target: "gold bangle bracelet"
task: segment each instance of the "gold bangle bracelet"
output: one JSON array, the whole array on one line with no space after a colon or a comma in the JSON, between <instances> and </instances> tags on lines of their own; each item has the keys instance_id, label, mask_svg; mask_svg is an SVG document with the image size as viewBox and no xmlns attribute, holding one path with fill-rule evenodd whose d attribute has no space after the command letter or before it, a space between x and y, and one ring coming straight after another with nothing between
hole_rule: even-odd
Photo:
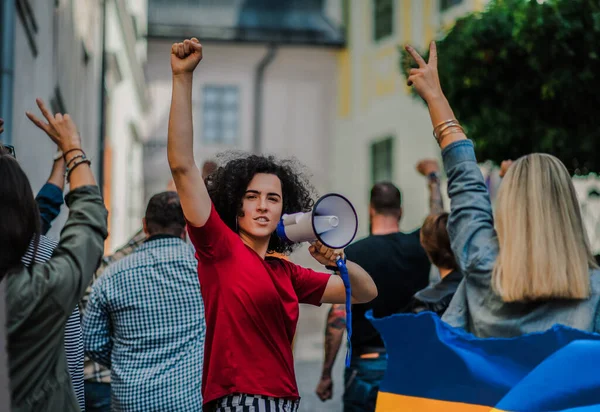
<instances>
[{"instance_id":1,"label":"gold bangle bracelet","mask_svg":"<svg viewBox=\"0 0 600 412\"><path fill-rule=\"evenodd\" d=\"M448 129L454 127L460 127L460 124L456 121L451 121L434 130L434 138L439 141L440 136Z\"/></svg>"},{"instance_id":2,"label":"gold bangle bracelet","mask_svg":"<svg viewBox=\"0 0 600 412\"><path fill-rule=\"evenodd\" d=\"M459 124L457 120L453 119L452 120L448 120L443 122L439 124L433 129L434 135L438 135L439 133L439 131L452 125Z\"/></svg>"},{"instance_id":3,"label":"gold bangle bracelet","mask_svg":"<svg viewBox=\"0 0 600 412\"><path fill-rule=\"evenodd\" d=\"M441 126L450 122L456 121L456 119L447 119L449 120L445 120L439 123L435 126L434 126L433 130L435 130Z\"/></svg>"},{"instance_id":4,"label":"gold bangle bracelet","mask_svg":"<svg viewBox=\"0 0 600 412\"><path fill-rule=\"evenodd\" d=\"M439 136L440 139L449 134L460 133L462 132L464 135L464 129L459 125L454 125L456 126L452 126L443 131Z\"/></svg>"}]
</instances>

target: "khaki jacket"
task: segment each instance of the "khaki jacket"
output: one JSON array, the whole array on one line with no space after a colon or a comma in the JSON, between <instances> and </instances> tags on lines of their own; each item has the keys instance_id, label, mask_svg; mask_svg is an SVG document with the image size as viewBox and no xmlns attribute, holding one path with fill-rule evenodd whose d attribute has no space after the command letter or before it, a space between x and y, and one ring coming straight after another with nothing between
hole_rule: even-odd
<instances>
[{"instance_id":1,"label":"khaki jacket","mask_svg":"<svg viewBox=\"0 0 600 412\"><path fill-rule=\"evenodd\" d=\"M79 407L73 390L67 366L64 345L64 333L67 320L86 289L94 272L98 266L103 253L103 242L107 235L107 212L97 186L84 186L71 191L65 199L70 211L68 219L62 231L59 244L50 260L42 264L32 264L29 268L22 267L6 275L6 303L8 340L7 345L13 411L79 411Z\"/></svg>"}]
</instances>

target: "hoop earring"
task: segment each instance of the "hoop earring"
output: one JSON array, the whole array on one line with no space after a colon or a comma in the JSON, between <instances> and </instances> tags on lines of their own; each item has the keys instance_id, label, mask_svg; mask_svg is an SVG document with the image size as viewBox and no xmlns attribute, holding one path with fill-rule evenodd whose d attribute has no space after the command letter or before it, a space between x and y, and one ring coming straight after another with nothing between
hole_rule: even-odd
<instances>
[{"instance_id":1,"label":"hoop earring","mask_svg":"<svg viewBox=\"0 0 600 412\"><path fill-rule=\"evenodd\" d=\"M235 224L235 232L238 233L239 233L238 217L236 215Z\"/></svg>"}]
</instances>

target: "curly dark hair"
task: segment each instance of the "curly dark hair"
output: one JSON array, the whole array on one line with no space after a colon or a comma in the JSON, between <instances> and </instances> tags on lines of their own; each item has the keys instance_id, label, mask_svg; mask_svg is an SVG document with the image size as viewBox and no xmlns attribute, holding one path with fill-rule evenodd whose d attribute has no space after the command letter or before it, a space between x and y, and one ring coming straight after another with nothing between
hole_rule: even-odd
<instances>
[{"instance_id":1,"label":"curly dark hair","mask_svg":"<svg viewBox=\"0 0 600 412\"><path fill-rule=\"evenodd\" d=\"M266 156L252 155L236 152L226 152L217 156L217 160L221 165L206 180L208 191L217 212L226 225L237 233L237 217L242 215L242 205L243 197L250 182L257 173L275 174L280 180L282 187L283 214L306 212L312 209L314 203L315 190L308 180L306 170L296 159L277 159L273 156ZM291 253L298 245L283 241L275 232L271 236L268 247L268 252L287 254Z\"/></svg>"}]
</instances>

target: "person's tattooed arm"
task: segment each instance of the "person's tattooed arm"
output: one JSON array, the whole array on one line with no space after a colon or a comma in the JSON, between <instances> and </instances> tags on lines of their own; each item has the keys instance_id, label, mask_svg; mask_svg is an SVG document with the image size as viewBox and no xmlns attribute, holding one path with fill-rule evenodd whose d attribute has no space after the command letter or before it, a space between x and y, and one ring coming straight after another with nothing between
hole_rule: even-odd
<instances>
[{"instance_id":1,"label":"person's tattooed arm","mask_svg":"<svg viewBox=\"0 0 600 412\"><path fill-rule=\"evenodd\" d=\"M433 159L423 159L417 164L416 168L419 173L426 177L429 191L429 214L439 214L444 212L444 208L439 175L439 164L437 160Z\"/></svg>"},{"instance_id":2,"label":"person's tattooed arm","mask_svg":"<svg viewBox=\"0 0 600 412\"><path fill-rule=\"evenodd\" d=\"M344 304L333 304L328 315L325 336L325 354L321 378L316 390L318 396L323 401L331 399L333 392L333 383L331 377L331 372L342 342L346 325L346 313Z\"/></svg>"}]
</instances>

